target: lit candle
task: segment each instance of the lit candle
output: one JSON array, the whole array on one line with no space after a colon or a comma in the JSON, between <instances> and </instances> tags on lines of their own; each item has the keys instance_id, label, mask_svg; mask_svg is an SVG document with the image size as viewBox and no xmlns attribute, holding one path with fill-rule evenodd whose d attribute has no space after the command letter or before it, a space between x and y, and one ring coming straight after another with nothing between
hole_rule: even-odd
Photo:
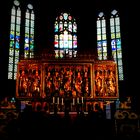
<instances>
[{"instance_id":1,"label":"lit candle","mask_svg":"<svg viewBox=\"0 0 140 140\"><path fill-rule=\"evenodd\" d=\"M77 99L77 103L79 103L79 96Z\"/></svg>"},{"instance_id":2,"label":"lit candle","mask_svg":"<svg viewBox=\"0 0 140 140\"><path fill-rule=\"evenodd\" d=\"M55 97L53 97L53 103L55 103Z\"/></svg>"},{"instance_id":3,"label":"lit candle","mask_svg":"<svg viewBox=\"0 0 140 140\"><path fill-rule=\"evenodd\" d=\"M73 105L75 105L75 98L73 98Z\"/></svg>"},{"instance_id":4,"label":"lit candle","mask_svg":"<svg viewBox=\"0 0 140 140\"><path fill-rule=\"evenodd\" d=\"M57 99L57 104L59 104L59 96Z\"/></svg>"},{"instance_id":5,"label":"lit candle","mask_svg":"<svg viewBox=\"0 0 140 140\"><path fill-rule=\"evenodd\" d=\"M63 99L62 97L62 106L64 104Z\"/></svg>"},{"instance_id":6,"label":"lit candle","mask_svg":"<svg viewBox=\"0 0 140 140\"><path fill-rule=\"evenodd\" d=\"M82 104L83 102L83 96L82 98Z\"/></svg>"}]
</instances>

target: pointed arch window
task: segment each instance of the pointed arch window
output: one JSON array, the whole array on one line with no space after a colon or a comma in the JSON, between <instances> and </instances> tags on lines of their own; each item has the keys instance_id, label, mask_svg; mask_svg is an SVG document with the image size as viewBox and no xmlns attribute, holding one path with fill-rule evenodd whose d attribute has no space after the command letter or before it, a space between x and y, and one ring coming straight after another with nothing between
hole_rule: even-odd
<instances>
[{"instance_id":1,"label":"pointed arch window","mask_svg":"<svg viewBox=\"0 0 140 140\"><path fill-rule=\"evenodd\" d=\"M123 80L124 79L123 70L122 55L121 39L120 24L120 18L118 14L118 11L114 10L111 12L110 23L111 39L111 43L112 55L114 60L117 64L118 68L118 72L119 80Z\"/></svg>"},{"instance_id":2,"label":"pointed arch window","mask_svg":"<svg viewBox=\"0 0 140 140\"><path fill-rule=\"evenodd\" d=\"M33 58L34 56L34 29L35 17L33 9L33 5L32 4L28 4L27 7L27 9L25 15L25 36L24 51L24 58Z\"/></svg>"},{"instance_id":3,"label":"pointed arch window","mask_svg":"<svg viewBox=\"0 0 140 140\"><path fill-rule=\"evenodd\" d=\"M16 79L17 71L17 64L19 60L19 56L20 44L20 31L21 19L21 15L20 4L18 0L15 0L13 6L11 10L11 17L10 32L10 38L9 51L9 55L8 70L8 79L14 79L14 80Z\"/></svg>"},{"instance_id":4,"label":"pointed arch window","mask_svg":"<svg viewBox=\"0 0 140 140\"><path fill-rule=\"evenodd\" d=\"M55 35L54 39L54 43L55 57L58 58L62 58L66 57L70 58L78 56L77 55L77 26L76 21L70 14L66 13L61 13L61 15L57 17L54 25L54 31Z\"/></svg>"},{"instance_id":5,"label":"pointed arch window","mask_svg":"<svg viewBox=\"0 0 140 140\"><path fill-rule=\"evenodd\" d=\"M106 28L106 20L103 12L100 12L97 19L96 23L97 29L97 51L98 59L101 60L106 60L107 58L107 43Z\"/></svg>"}]
</instances>

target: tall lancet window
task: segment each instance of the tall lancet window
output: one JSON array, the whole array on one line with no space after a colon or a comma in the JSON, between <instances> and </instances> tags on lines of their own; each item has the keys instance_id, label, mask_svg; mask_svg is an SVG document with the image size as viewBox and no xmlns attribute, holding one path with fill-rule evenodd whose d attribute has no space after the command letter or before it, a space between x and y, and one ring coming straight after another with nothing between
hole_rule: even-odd
<instances>
[{"instance_id":1,"label":"tall lancet window","mask_svg":"<svg viewBox=\"0 0 140 140\"><path fill-rule=\"evenodd\" d=\"M120 19L117 11L115 10L114 9L111 13L110 22L111 38L111 41L112 55L115 62L117 63L118 69L119 80L123 80L124 79L123 70L122 55L121 39L120 26Z\"/></svg>"},{"instance_id":2,"label":"tall lancet window","mask_svg":"<svg viewBox=\"0 0 140 140\"><path fill-rule=\"evenodd\" d=\"M17 64L19 60L19 56L20 44L20 32L21 18L21 14L20 5L19 1L15 0L13 6L11 10L11 17L10 32L10 37L9 52L9 56L8 71L8 79L12 79L14 80L16 79L17 71Z\"/></svg>"},{"instance_id":3,"label":"tall lancet window","mask_svg":"<svg viewBox=\"0 0 140 140\"><path fill-rule=\"evenodd\" d=\"M101 60L106 60L107 58L107 43L106 28L106 21L104 15L104 13L102 12L100 12L97 19L96 23L97 29L97 49L98 59Z\"/></svg>"},{"instance_id":4,"label":"tall lancet window","mask_svg":"<svg viewBox=\"0 0 140 140\"><path fill-rule=\"evenodd\" d=\"M24 51L24 58L33 58L34 56L34 27L35 17L33 9L33 7L30 3L29 5L28 3L27 8L25 15L25 36Z\"/></svg>"},{"instance_id":5,"label":"tall lancet window","mask_svg":"<svg viewBox=\"0 0 140 140\"><path fill-rule=\"evenodd\" d=\"M54 41L55 57L58 58L62 58L66 57L70 58L78 56L77 55L77 26L76 21L70 14L66 13L61 13L61 15L57 17L54 25L54 30L55 36Z\"/></svg>"}]
</instances>

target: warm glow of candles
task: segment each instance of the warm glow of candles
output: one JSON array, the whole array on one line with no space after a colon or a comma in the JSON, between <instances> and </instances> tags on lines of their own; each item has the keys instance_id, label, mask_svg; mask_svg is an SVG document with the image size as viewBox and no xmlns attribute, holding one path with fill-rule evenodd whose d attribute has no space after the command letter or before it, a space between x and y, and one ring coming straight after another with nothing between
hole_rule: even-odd
<instances>
[{"instance_id":1,"label":"warm glow of candles","mask_svg":"<svg viewBox=\"0 0 140 140\"><path fill-rule=\"evenodd\" d=\"M57 99L57 104L59 104L59 96Z\"/></svg>"},{"instance_id":2,"label":"warm glow of candles","mask_svg":"<svg viewBox=\"0 0 140 140\"><path fill-rule=\"evenodd\" d=\"M82 104L83 102L83 96L82 98Z\"/></svg>"},{"instance_id":3,"label":"warm glow of candles","mask_svg":"<svg viewBox=\"0 0 140 140\"><path fill-rule=\"evenodd\" d=\"M73 105L75 105L75 98L73 98Z\"/></svg>"},{"instance_id":4,"label":"warm glow of candles","mask_svg":"<svg viewBox=\"0 0 140 140\"><path fill-rule=\"evenodd\" d=\"M63 99L62 97L62 106L64 104Z\"/></svg>"},{"instance_id":5,"label":"warm glow of candles","mask_svg":"<svg viewBox=\"0 0 140 140\"><path fill-rule=\"evenodd\" d=\"M55 103L55 97L53 97L53 103Z\"/></svg>"},{"instance_id":6,"label":"warm glow of candles","mask_svg":"<svg viewBox=\"0 0 140 140\"><path fill-rule=\"evenodd\" d=\"M77 103L79 103L79 96L77 99Z\"/></svg>"}]
</instances>

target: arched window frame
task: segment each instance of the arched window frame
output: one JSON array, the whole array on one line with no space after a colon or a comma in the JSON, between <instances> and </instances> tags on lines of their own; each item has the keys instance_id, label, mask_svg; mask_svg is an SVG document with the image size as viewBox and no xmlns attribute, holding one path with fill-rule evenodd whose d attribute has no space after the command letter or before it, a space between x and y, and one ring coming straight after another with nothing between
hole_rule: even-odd
<instances>
[{"instance_id":1,"label":"arched window frame","mask_svg":"<svg viewBox=\"0 0 140 140\"><path fill-rule=\"evenodd\" d=\"M55 35L54 36L54 43L55 57L58 58L66 58L64 57L72 58L77 56L77 24L75 18L70 15L71 14L65 13L61 13L56 19L54 25L54 31Z\"/></svg>"},{"instance_id":2,"label":"arched window frame","mask_svg":"<svg viewBox=\"0 0 140 140\"><path fill-rule=\"evenodd\" d=\"M11 12L11 17L10 32L10 38L9 51L9 55L8 70L8 79L12 79L15 80L17 76L17 66L19 59L20 43L20 35L21 19L21 13L20 4L18 0L15 0L12 7Z\"/></svg>"},{"instance_id":3,"label":"arched window frame","mask_svg":"<svg viewBox=\"0 0 140 140\"><path fill-rule=\"evenodd\" d=\"M120 24L120 18L117 10L113 10L111 13L110 21L110 25L111 41L111 47L113 60L117 63L118 73L118 77L120 81L124 80L123 68L122 53L121 37Z\"/></svg>"},{"instance_id":4,"label":"arched window frame","mask_svg":"<svg viewBox=\"0 0 140 140\"><path fill-rule=\"evenodd\" d=\"M103 12L100 12L98 15L97 22L96 20L97 34L97 51L98 59L101 60L106 60L107 58L107 42L106 27L106 20Z\"/></svg>"},{"instance_id":5,"label":"arched window frame","mask_svg":"<svg viewBox=\"0 0 140 140\"><path fill-rule=\"evenodd\" d=\"M24 58L33 58L34 56L34 30L35 20L35 16L33 6L32 4L28 4L27 7L25 15L25 33L24 48Z\"/></svg>"}]
</instances>

